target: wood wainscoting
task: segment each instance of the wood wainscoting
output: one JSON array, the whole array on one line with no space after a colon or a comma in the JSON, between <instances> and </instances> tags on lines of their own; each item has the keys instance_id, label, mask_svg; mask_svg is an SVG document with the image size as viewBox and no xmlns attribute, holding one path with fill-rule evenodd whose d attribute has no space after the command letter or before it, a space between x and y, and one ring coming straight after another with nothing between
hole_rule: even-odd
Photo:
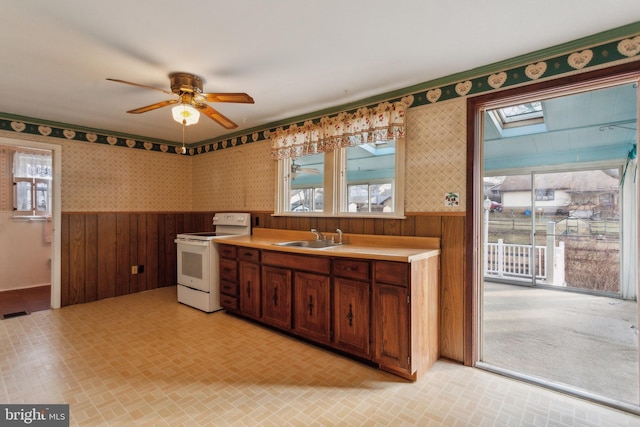
<instances>
[{"instance_id":1,"label":"wood wainscoting","mask_svg":"<svg viewBox=\"0 0 640 427\"><path fill-rule=\"evenodd\" d=\"M213 212L173 212L171 213L63 213L61 233L61 306L88 302L176 284L177 278L176 245L174 241L176 234L184 232L209 231L213 230L212 220ZM132 265L142 270L136 274L132 274Z\"/></svg>"},{"instance_id":2,"label":"wood wainscoting","mask_svg":"<svg viewBox=\"0 0 640 427\"><path fill-rule=\"evenodd\" d=\"M176 246L174 241L176 234L184 232L211 231L213 212L129 213L66 213L62 213L61 306L67 306L162 287L175 285L177 280ZM309 230L313 228L330 233L339 228L345 233L437 237L441 239L439 342L441 357L462 362L464 354L464 314L465 214L411 213L404 219L303 217L274 217L271 212L252 212L252 227L296 230ZM143 266L143 272L132 274L131 266Z\"/></svg>"}]
</instances>

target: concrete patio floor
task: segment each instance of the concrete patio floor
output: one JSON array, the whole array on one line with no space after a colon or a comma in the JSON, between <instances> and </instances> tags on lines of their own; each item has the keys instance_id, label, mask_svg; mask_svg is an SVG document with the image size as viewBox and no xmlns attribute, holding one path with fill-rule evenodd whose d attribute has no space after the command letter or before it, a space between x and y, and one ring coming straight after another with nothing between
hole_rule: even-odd
<instances>
[{"instance_id":1,"label":"concrete patio floor","mask_svg":"<svg viewBox=\"0 0 640 427\"><path fill-rule=\"evenodd\" d=\"M483 323L484 338L481 360L488 364L560 384L575 387L594 394L637 405L639 401L638 315L636 302L601 296L597 296L561 290L533 288L485 281Z\"/></svg>"}]
</instances>

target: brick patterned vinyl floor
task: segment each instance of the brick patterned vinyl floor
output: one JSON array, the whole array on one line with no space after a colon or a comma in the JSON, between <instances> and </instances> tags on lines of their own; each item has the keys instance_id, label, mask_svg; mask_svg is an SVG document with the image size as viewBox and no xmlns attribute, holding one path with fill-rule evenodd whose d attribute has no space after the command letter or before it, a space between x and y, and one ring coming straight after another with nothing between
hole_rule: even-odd
<instances>
[{"instance_id":1,"label":"brick patterned vinyl floor","mask_svg":"<svg viewBox=\"0 0 640 427\"><path fill-rule=\"evenodd\" d=\"M477 369L439 360L424 377L413 383L220 312L207 314L177 303L175 286L47 311L0 321L0 403L69 403L72 426L460 426L639 426L640 418Z\"/></svg>"}]
</instances>

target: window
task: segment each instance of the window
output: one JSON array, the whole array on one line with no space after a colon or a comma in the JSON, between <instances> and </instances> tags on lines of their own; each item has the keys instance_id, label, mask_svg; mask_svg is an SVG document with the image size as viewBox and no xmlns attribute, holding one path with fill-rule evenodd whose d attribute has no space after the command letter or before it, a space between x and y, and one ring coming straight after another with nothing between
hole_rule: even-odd
<instances>
[{"instance_id":1,"label":"window","mask_svg":"<svg viewBox=\"0 0 640 427\"><path fill-rule=\"evenodd\" d=\"M361 184L347 185L347 200L348 212L391 212L393 208L392 202L393 198L390 194L392 193L392 183L375 184L371 183Z\"/></svg>"},{"instance_id":2,"label":"window","mask_svg":"<svg viewBox=\"0 0 640 427\"><path fill-rule=\"evenodd\" d=\"M51 191L52 169L52 156L50 152L32 150L29 152L14 152L13 171L14 193L14 216L51 216Z\"/></svg>"},{"instance_id":3,"label":"window","mask_svg":"<svg viewBox=\"0 0 640 427\"><path fill-rule=\"evenodd\" d=\"M333 151L279 160L279 194L288 196L279 197L277 214L290 214L303 215L314 214L350 216L402 216L404 199L398 190L403 187L403 174L397 175L399 162L404 160L403 150L404 144L398 141L392 140L384 142L371 143L350 147L340 148Z\"/></svg>"},{"instance_id":4,"label":"window","mask_svg":"<svg viewBox=\"0 0 640 427\"><path fill-rule=\"evenodd\" d=\"M554 200L555 194L554 190L552 189L536 189L535 192L536 201L547 201Z\"/></svg>"},{"instance_id":5,"label":"window","mask_svg":"<svg viewBox=\"0 0 640 427\"><path fill-rule=\"evenodd\" d=\"M541 102L530 102L528 103L515 105L502 108L495 110L500 119L503 128L511 126L522 126L540 123L543 121L543 108Z\"/></svg>"},{"instance_id":6,"label":"window","mask_svg":"<svg viewBox=\"0 0 640 427\"><path fill-rule=\"evenodd\" d=\"M324 163L324 153L319 153L305 156L295 159L288 159L289 169L289 199L288 210L292 212L322 212L324 205L324 181L323 177Z\"/></svg>"},{"instance_id":7,"label":"window","mask_svg":"<svg viewBox=\"0 0 640 427\"><path fill-rule=\"evenodd\" d=\"M486 122L494 125L487 128L487 140L521 136L547 132L548 131L544 115L544 103L540 101L518 104L486 111L487 118ZM495 126L496 135L492 136L492 127Z\"/></svg>"},{"instance_id":8,"label":"window","mask_svg":"<svg viewBox=\"0 0 640 427\"><path fill-rule=\"evenodd\" d=\"M341 154L346 157L344 172L341 176L346 176L346 180L341 186L344 196L344 202L341 207L340 212L377 213L395 212L394 198L396 170L395 161L395 140L382 142L370 143L342 149Z\"/></svg>"},{"instance_id":9,"label":"window","mask_svg":"<svg viewBox=\"0 0 640 427\"><path fill-rule=\"evenodd\" d=\"M370 108L364 107L352 112L343 112L333 116L327 116L282 128L277 128L271 133L272 147L272 157L278 161L277 194L275 214L291 214L320 213L335 216L362 215L375 215L404 217L404 176L403 172L404 160L405 111L412 101L410 96L399 101L382 103Z\"/></svg>"}]
</instances>

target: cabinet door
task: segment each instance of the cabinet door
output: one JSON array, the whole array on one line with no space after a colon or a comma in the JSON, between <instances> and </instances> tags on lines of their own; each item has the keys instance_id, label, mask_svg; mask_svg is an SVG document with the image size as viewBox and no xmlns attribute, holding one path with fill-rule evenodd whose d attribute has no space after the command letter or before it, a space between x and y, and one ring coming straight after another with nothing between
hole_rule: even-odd
<instances>
[{"instance_id":1,"label":"cabinet door","mask_svg":"<svg viewBox=\"0 0 640 427\"><path fill-rule=\"evenodd\" d=\"M279 327L289 329L291 324L291 280L292 274L290 270L286 269L267 266L263 266L262 271L262 319L267 323Z\"/></svg>"},{"instance_id":2,"label":"cabinet door","mask_svg":"<svg viewBox=\"0 0 640 427\"><path fill-rule=\"evenodd\" d=\"M298 272L294 272L294 290L295 298L294 325L293 329L299 334L308 338L318 341L325 342L329 342L330 338L330 278L327 276Z\"/></svg>"},{"instance_id":3,"label":"cabinet door","mask_svg":"<svg viewBox=\"0 0 640 427\"><path fill-rule=\"evenodd\" d=\"M374 360L387 369L403 374L410 374L409 345L409 301L406 287L375 283L373 289L374 318Z\"/></svg>"},{"instance_id":4,"label":"cabinet door","mask_svg":"<svg viewBox=\"0 0 640 427\"><path fill-rule=\"evenodd\" d=\"M365 356L369 356L370 352L370 320L369 283L340 278L334 278L334 344L343 350Z\"/></svg>"},{"instance_id":5,"label":"cabinet door","mask_svg":"<svg viewBox=\"0 0 640 427\"><path fill-rule=\"evenodd\" d=\"M260 265L246 262L239 262L239 287L240 309L241 313L244 315L255 318L260 318L261 312L260 275Z\"/></svg>"}]
</instances>

